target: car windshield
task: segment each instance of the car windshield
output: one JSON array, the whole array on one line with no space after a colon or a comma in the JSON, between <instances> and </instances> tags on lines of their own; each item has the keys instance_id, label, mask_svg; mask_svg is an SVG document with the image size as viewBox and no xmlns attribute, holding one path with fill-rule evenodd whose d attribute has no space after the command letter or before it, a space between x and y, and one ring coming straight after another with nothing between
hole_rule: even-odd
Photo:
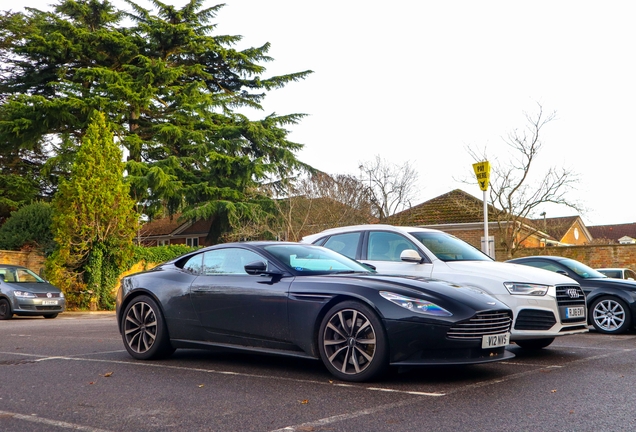
<instances>
[{"instance_id":1,"label":"car windshield","mask_svg":"<svg viewBox=\"0 0 636 432\"><path fill-rule=\"evenodd\" d=\"M358 272L371 273L369 269L358 262L344 256L329 249L316 246L293 244L268 245L264 249L273 255L286 266L291 270L305 274L322 274L339 273Z\"/></svg>"},{"instance_id":2,"label":"car windshield","mask_svg":"<svg viewBox=\"0 0 636 432\"><path fill-rule=\"evenodd\" d=\"M563 265L575 273L580 277L584 279L599 278L607 278L607 276L598 271L591 268L582 263L575 260L569 259L563 259L558 262Z\"/></svg>"},{"instance_id":3,"label":"car windshield","mask_svg":"<svg viewBox=\"0 0 636 432\"><path fill-rule=\"evenodd\" d=\"M492 261L491 258L471 245L451 235L441 232L422 232L415 231L409 233L417 239L430 251L439 259L446 262L457 261Z\"/></svg>"},{"instance_id":4,"label":"car windshield","mask_svg":"<svg viewBox=\"0 0 636 432\"><path fill-rule=\"evenodd\" d=\"M3 278L5 282L16 283L43 283L46 282L30 270L25 268L0 268L0 278Z\"/></svg>"}]
</instances>

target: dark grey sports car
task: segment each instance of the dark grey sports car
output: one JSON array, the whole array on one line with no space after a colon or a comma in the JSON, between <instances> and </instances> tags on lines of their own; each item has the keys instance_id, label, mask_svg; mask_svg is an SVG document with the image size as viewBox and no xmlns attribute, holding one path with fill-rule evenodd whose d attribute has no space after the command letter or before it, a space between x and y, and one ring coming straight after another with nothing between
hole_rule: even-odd
<instances>
[{"instance_id":1,"label":"dark grey sports car","mask_svg":"<svg viewBox=\"0 0 636 432\"><path fill-rule=\"evenodd\" d=\"M117 298L117 317L125 348L136 359L150 359L168 356L177 348L221 347L321 359L331 373L340 379L350 381L364 381L379 376L389 365L402 366L473 364L503 360L515 356L507 350L512 314L507 306L482 292L444 282L422 278L378 275L358 262L325 248L306 244L275 242L251 242L217 245L188 254L147 271L123 278Z\"/></svg>"}]
</instances>

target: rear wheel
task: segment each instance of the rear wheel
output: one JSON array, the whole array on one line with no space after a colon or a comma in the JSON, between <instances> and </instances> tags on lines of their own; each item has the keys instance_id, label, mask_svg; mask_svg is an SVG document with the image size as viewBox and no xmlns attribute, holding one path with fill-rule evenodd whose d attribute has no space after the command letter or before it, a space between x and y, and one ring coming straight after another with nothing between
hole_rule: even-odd
<instances>
[{"instance_id":1,"label":"rear wheel","mask_svg":"<svg viewBox=\"0 0 636 432\"><path fill-rule=\"evenodd\" d=\"M132 357L143 360L167 357L174 352L169 340L169 336L161 310L155 301L149 296L142 295L132 300L125 309L122 322L122 335L125 347Z\"/></svg>"},{"instance_id":2,"label":"rear wheel","mask_svg":"<svg viewBox=\"0 0 636 432\"><path fill-rule=\"evenodd\" d=\"M376 313L366 305L355 301L346 301L333 306L325 316L321 324L319 332L319 349L322 360L329 371L339 379L358 382L370 380L378 376L385 371L388 365L388 345L383 326Z\"/></svg>"},{"instance_id":3,"label":"rear wheel","mask_svg":"<svg viewBox=\"0 0 636 432\"><path fill-rule=\"evenodd\" d=\"M546 347L550 345L556 338L543 338L539 339L535 339L521 340L515 341L515 343L522 348L527 349L541 349Z\"/></svg>"},{"instance_id":4,"label":"rear wheel","mask_svg":"<svg viewBox=\"0 0 636 432\"><path fill-rule=\"evenodd\" d=\"M615 297L605 296L594 300L590 307L589 315L592 320L592 324L598 332L609 334L618 334L626 332L630 328L631 318L630 312L624 301Z\"/></svg>"},{"instance_id":5,"label":"rear wheel","mask_svg":"<svg viewBox=\"0 0 636 432\"><path fill-rule=\"evenodd\" d=\"M6 320L11 319L13 314L12 315L11 307L7 299L2 298L1 300L0 298L0 320Z\"/></svg>"}]
</instances>

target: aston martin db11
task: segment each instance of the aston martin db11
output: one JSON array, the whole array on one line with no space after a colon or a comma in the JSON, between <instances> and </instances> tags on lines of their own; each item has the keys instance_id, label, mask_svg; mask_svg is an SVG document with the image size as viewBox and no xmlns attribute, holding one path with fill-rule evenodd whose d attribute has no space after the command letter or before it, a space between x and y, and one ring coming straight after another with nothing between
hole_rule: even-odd
<instances>
[{"instance_id":1,"label":"aston martin db11","mask_svg":"<svg viewBox=\"0 0 636 432\"><path fill-rule=\"evenodd\" d=\"M304 244L280 242L247 242L217 245L199 250L162 264L151 270L123 278L117 298L117 317L125 348L135 359L151 359L169 356L178 348L207 348L216 347L320 359L331 373L342 381L365 381L377 377L389 366L412 366L484 363L508 359L515 355L505 350L510 338L511 310L501 302L478 290L432 279L377 274L368 267L326 248Z\"/></svg>"}]
</instances>

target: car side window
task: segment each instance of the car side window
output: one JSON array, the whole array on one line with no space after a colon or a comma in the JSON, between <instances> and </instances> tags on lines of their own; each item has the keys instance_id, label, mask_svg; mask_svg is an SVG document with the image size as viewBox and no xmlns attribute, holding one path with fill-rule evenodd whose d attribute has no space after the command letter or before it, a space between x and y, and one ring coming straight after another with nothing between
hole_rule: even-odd
<instances>
[{"instance_id":1,"label":"car side window","mask_svg":"<svg viewBox=\"0 0 636 432\"><path fill-rule=\"evenodd\" d=\"M636 280L636 272L635 272L631 270L625 270L625 279L631 279Z\"/></svg>"},{"instance_id":2,"label":"car side window","mask_svg":"<svg viewBox=\"0 0 636 432\"><path fill-rule=\"evenodd\" d=\"M367 255L368 260L401 262L400 256L402 252L407 249L417 250L417 246L408 239L399 234L390 232L374 231L370 231L369 236Z\"/></svg>"},{"instance_id":3,"label":"car side window","mask_svg":"<svg viewBox=\"0 0 636 432\"><path fill-rule=\"evenodd\" d=\"M253 262L260 261L267 262L263 257L249 250L240 248L224 248L210 251L203 253L203 262L201 275L226 275L230 274L243 275L247 275L244 268L245 265Z\"/></svg>"},{"instance_id":4,"label":"car side window","mask_svg":"<svg viewBox=\"0 0 636 432\"><path fill-rule=\"evenodd\" d=\"M356 255L361 234L361 232L354 232L350 233L338 234L332 236L325 242L323 246L328 248L341 254L353 259L356 259Z\"/></svg>"}]
</instances>

